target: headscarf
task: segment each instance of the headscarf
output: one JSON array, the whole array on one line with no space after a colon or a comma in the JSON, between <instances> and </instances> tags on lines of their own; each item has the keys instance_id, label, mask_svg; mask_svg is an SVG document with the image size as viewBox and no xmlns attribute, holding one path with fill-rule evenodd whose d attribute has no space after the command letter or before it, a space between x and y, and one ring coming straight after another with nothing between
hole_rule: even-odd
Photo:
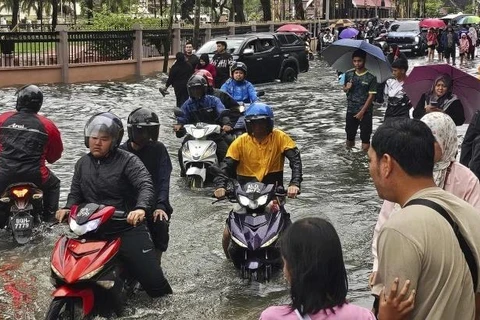
<instances>
[{"instance_id":1,"label":"headscarf","mask_svg":"<svg viewBox=\"0 0 480 320\"><path fill-rule=\"evenodd\" d=\"M176 55L176 61L180 63L186 62L186 59L184 53L180 52L177 52Z\"/></svg>"},{"instance_id":2,"label":"headscarf","mask_svg":"<svg viewBox=\"0 0 480 320\"><path fill-rule=\"evenodd\" d=\"M431 112L422 117L421 121L425 123L431 130L442 151L442 158L434 164L434 169L433 174L434 180L438 187L443 189L444 187L448 169L451 163L456 160L456 155L458 151L458 145L456 125L449 115L441 112Z\"/></svg>"},{"instance_id":3,"label":"headscarf","mask_svg":"<svg viewBox=\"0 0 480 320\"><path fill-rule=\"evenodd\" d=\"M451 78L448 74L442 74L437 77L433 82L432 87L430 91L426 96L425 102L427 106L433 98L431 97L436 97L436 99L438 107L444 111L450 106L453 101L458 99L457 96L453 94L453 82ZM447 88L447 92L440 97L436 96L435 87L439 81L443 82Z\"/></svg>"},{"instance_id":4,"label":"headscarf","mask_svg":"<svg viewBox=\"0 0 480 320\"><path fill-rule=\"evenodd\" d=\"M474 27L470 27L469 30L468 34L472 40L473 46L475 46L477 41L477 33Z\"/></svg>"}]
</instances>

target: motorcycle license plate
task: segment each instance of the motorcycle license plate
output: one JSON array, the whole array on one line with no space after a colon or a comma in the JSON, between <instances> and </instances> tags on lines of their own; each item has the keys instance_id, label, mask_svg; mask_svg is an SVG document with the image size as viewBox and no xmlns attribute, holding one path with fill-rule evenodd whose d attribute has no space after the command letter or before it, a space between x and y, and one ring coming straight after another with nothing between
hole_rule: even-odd
<instances>
[{"instance_id":1,"label":"motorcycle license plate","mask_svg":"<svg viewBox=\"0 0 480 320\"><path fill-rule=\"evenodd\" d=\"M13 217L12 225L12 229L15 231L29 230L33 228L33 217L29 215L24 215L20 216L17 216Z\"/></svg>"}]
</instances>

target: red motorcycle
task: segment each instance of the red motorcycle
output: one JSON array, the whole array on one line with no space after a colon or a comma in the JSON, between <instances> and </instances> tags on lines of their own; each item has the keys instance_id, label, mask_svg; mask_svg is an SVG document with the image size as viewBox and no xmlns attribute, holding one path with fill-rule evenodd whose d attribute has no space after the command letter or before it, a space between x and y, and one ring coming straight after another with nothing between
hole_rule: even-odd
<instances>
[{"instance_id":1,"label":"red motorcycle","mask_svg":"<svg viewBox=\"0 0 480 320\"><path fill-rule=\"evenodd\" d=\"M47 320L58 319L84 319L94 315L109 316L113 311L118 317L122 314L125 298L133 292L136 283L124 270L117 257L121 242L119 235L105 237L106 232L116 220L125 220L124 218L116 219L115 208L111 206L106 206L91 203L72 207L68 220L70 228L78 237L73 239L64 235L56 242L51 258L51 281L56 289L52 294L54 298L50 305L46 318Z\"/></svg>"},{"instance_id":2,"label":"red motorcycle","mask_svg":"<svg viewBox=\"0 0 480 320\"><path fill-rule=\"evenodd\" d=\"M0 201L0 209L7 219L6 224L7 229L11 231L15 240L19 244L26 244L31 240L36 222L39 222L39 214L42 207L41 203L43 197L43 193L34 183L17 183L8 186L6 190L1 194Z\"/></svg>"}]
</instances>

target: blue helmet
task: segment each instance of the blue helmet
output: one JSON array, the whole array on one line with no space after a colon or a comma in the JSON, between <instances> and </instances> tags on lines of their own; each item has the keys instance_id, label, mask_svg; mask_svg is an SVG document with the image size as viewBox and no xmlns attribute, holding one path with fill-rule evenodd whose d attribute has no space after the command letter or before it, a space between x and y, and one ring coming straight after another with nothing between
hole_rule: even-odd
<instances>
[{"instance_id":1,"label":"blue helmet","mask_svg":"<svg viewBox=\"0 0 480 320\"><path fill-rule=\"evenodd\" d=\"M270 132L272 132L274 125L274 115L271 107L264 103L256 102L249 106L245 113L245 121L248 134L252 135L252 129L251 125L253 121L260 120L267 120L268 130Z\"/></svg>"}]
</instances>

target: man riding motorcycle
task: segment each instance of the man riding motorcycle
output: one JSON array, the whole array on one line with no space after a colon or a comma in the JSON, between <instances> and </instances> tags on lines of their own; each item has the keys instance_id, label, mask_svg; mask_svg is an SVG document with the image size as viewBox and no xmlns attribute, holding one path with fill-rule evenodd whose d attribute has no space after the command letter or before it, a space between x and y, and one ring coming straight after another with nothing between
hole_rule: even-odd
<instances>
[{"instance_id":1,"label":"man riding motorcycle","mask_svg":"<svg viewBox=\"0 0 480 320\"><path fill-rule=\"evenodd\" d=\"M144 220L146 214L151 214L151 207L154 197L154 188L150 174L139 158L133 154L124 150L118 149L124 132L121 120L111 112L103 112L93 116L87 121L84 132L84 142L90 152L79 159L76 164L70 190L65 207L57 211L56 218L61 222L69 213L70 209L74 204L91 203L112 206L124 213L115 220L110 220L110 230L104 236L116 236L121 235L121 245L119 251L119 256L125 267L151 297L157 297L172 293L172 289L164 276L154 251L154 246Z\"/></svg>"},{"instance_id":2,"label":"man riding motorcycle","mask_svg":"<svg viewBox=\"0 0 480 320\"><path fill-rule=\"evenodd\" d=\"M45 162L54 163L60 159L63 149L60 132L53 122L45 117L38 114L43 102L43 93L36 85L26 85L17 91L16 111L10 111L0 115L0 194L4 192L8 185L19 182L32 182L43 191L43 212L36 212L46 221L50 220L58 208L58 204L60 192L60 180L48 168ZM8 216L0 208L0 228L3 228L7 221ZM34 202L35 210L41 205Z\"/></svg>"},{"instance_id":3,"label":"man riding motorcycle","mask_svg":"<svg viewBox=\"0 0 480 320\"><path fill-rule=\"evenodd\" d=\"M302 166L300 153L294 141L285 133L278 129L274 129L274 117L272 109L266 104L257 102L249 106L245 114L245 120L248 134L244 134L234 140L228 150L225 160L221 163L220 167L228 176L236 178L241 185L250 181L258 181L267 184L275 184L278 186L283 186L283 170L285 156L289 161L292 175L287 192L287 197L294 198L299 193L302 180ZM214 180L216 189L214 194L218 198L223 198L226 194L226 188L228 181L225 177L217 176ZM225 254L228 258L228 247L230 239L229 229L225 227L222 242Z\"/></svg>"},{"instance_id":4,"label":"man riding motorcycle","mask_svg":"<svg viewBox=\"0 0 480 320\"><path fill-rule=\"evenodd\" d=\"M172 170L172 165L170 157L164 144L158 141L160 123L158 116L151 110L144 108L137 108L128 115L127 124L128 140L119 147L122 149L131 152L140 158L151 175L153 181L155 192L153 211L153 215L147 215L147 226L151 234L159 260L161 260L162 253L166 251L168 247L169 237L169 222L173 210L170 204L169 199L170 178Z\"/></svg>"},{"instance_id":5,"label":"man riding motorcycle","mask_svg":"<svg viewBox=\"0 0 480 320\"><path fill-rule=\"evenodd\" d=\"M231 74L231 78L226 81L221 87L221 90L225 91L237 101L239 102L252 103L258 100L257 94L255 88L249 81L245 80L247 73L247 67L244 63L240 62L235 62L232 66L230 70Z\"/></svg>"},{"instance_id":6,"label":"man riding motorcycle","mask_svg":"<svg viewBox=\"0 0 480 320\"><path fill-rule=\"evenodd\" d=\"M177 124L174 125L174 130L178 137L182 137L186 134L183 128L184 124L195 124L201 122L209 124L219 124L224 132L228 132L232 130L232 126L230 118L225 113L225 107L222 103L219 98L207 94L208 85L206 79L200 75L193 75L189 80L187 84L189 99L181 106L182 115L177 117ZM209 137L217 144L217 156L220 162L224 158L228 148L228 144L223 136L213 134ZM181 147L178 154L183 176L184 172ZM190 138L186 137L183 142L182 145Z\"/></svg>"}]
</instances>

